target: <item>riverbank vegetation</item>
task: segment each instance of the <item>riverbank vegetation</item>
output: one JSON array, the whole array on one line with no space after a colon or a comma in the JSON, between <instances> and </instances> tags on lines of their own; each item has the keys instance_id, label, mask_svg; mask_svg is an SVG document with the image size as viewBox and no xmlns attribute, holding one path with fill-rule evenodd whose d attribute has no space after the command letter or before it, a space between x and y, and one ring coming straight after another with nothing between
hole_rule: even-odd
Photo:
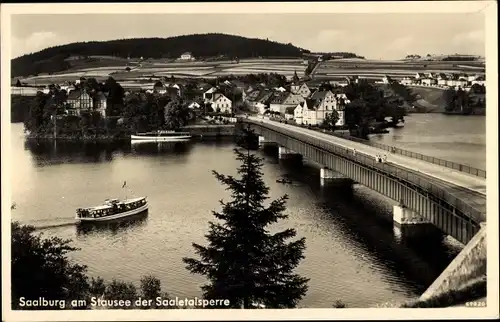
<instances>
[{"instance_id":1,"label":"riverbank vegetation","mask_svg":"<svg viewBox=\"0 0 500 322\"><path fill-rule=\"evenodd\" d=\"M210 228L206 237L209 245L204 246L192 243L198 258L183 258L188 270L195 274L199 274L208 278L209 283L202 287L204 297L210 299L224 298L230 300L231 308L294 308L307 291L308 279L292 272L304 257L305 237L292 241L287 241L296 236L295 228L273 233L269 232L270 225L287 217L285 213L287 195L270 202L266 207L264 203L268 198L269 189L265 184L262 177L262 159L250 152L256 136L249 129L243 129L243 134L238 143L247 151L242 152L235 148L234 152L241 165L238 170L239 178L223 175L213 171L214 176L231 191L232 200L225 202L221 201L222 211L212 213L219 222L209 222Z\"/></svg>"},{"instance_id":2,"label":"riverbank vegetation","mask_svg":"<svg viewBox=\"0 0 500 322\"><path fill-rule=\"evenodd\" d=\"M48 93L38 92L33 99L19 99L15 101L15 108L26 103L29 107L23 107L16 117L24 117L24 125L29 138L54 138L82 140L89 139L100 139L111 140L127 138L131 133L155 130L174 130L195 120L195 113L187 107L187 103L176 95L168 94L148 93L144 91L136 92L126 96L120 84L110 77L105 83L99 83L93 78L85 79L79 84L75 85L75 91L85 91L93 99L103 92L108 93L104 101L94 100L91 109L79 109L78 113L69 105L67 92L58 86L51 86Z\"/></svg>"},{"instance_id":3,"label":"riverbank vegetation","mask_svg":"<svg viewBox=\"0 0 500 322\"><path fill-rule=\"evenodd\" d=\"M101 277L92 278L87 275L87 266L79 264L70 259L67 255L79 249L71 245L72 241L55 237L45 238L40 234L35 233L34 227L13 222L11 226L12 237L11 272L12 310L50 310L71 309L82 310L87 309L106 308L110 309L159 308L155 300L158 296L164 299L169 299L168 294L161 289L161 283L155 276L143 276L138 289L134 284L116 280L106 282ZM131 305L102 305L98 307L94 305L99 299L105 303L109 300L117 300L130 301ZM153 300L149 304L138 307L134 302L140 297ZM40 298L46 299L47 303L40 303Z\"/></svg>"},{"instance_id":4,"label":"riverbank vegetation","mask_svg":"<svg viewBox=\"0 0 500 322\"><path fill-rule=\"evenodd\" d=\"M410 113L442 113L446 114L475 115L485 115L486 105L486 99L485 94L486 90L484 85L476 84L472 85L469 91L464 91L463 89L447 88L446 89L429 87L417 86L410 87L393 81L391 84L386 85L393 93L401 98L409 109L406 110Z\"/></svg>"},{"instance_id":5,"label":"riverbank vegetation","mask_svg":"<svg viewBox=\"0 0 500 322\"><path fill-rule=\"evenodd\" d=\"M394 126L403 121L406 114L405 108L403 106L403 101L400 97L392 95L385 95L383 90L379 89L374 85L362 80L358 82L352 82L345 86L343 90L345 94L350 101L345 108L345 123L352 135L363 138L366 138L369 133L375 131L374 127L387 126Z\"/></svg>"}]
</instances>

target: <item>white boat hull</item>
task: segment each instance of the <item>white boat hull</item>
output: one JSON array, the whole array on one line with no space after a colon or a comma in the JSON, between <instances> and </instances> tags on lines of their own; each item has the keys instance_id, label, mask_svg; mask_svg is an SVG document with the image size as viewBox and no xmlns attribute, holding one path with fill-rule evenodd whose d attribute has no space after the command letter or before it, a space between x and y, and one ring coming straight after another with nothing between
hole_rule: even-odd
<instances>
[{"instance_id":1,"label":"white boat hull","mask_svg":"<svg viewBox=\"0 0 500 322\"><path fill-rule=\"evenodd\" d=\"M134 142L171 142L186 141L191 139L191 136L184 135L174 136L143 136L131 135L131 140Z\"/></svg>"},{"instance_id":2,"label":"white boat hull","mask_svg":"<svg viewBox=\"0 0 500 322\"><path fill-rule=\"evenodd\" d=\"M77 216L74 218L79 222L102 222L114 220L138 214L148 209L148 203L147 203L142 206L138 208L129 211L123 212L113 215L106 216L94 218L90 218L84 217L86 218L81 218Z\"/></svg>"}]
</instances>

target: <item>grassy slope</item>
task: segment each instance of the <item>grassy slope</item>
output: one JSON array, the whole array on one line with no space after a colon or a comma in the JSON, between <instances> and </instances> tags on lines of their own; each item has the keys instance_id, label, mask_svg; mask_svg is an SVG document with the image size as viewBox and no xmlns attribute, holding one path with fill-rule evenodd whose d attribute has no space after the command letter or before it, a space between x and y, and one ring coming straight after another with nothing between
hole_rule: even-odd
<instances>
[{"instance_id":1,"label":"grassy slope","mask_svg":"<svg viewBox=\"0 0 500 322\"><path fill-rule=\"evenodd\" d=\"M417 101L413 104L427 109L431 112L441 113L444 112L444 107L446 103L443 96L444 91L440 89L433 88L415 87L411 87L412 92L417 95Z\"/></svg>"}]
</instances>

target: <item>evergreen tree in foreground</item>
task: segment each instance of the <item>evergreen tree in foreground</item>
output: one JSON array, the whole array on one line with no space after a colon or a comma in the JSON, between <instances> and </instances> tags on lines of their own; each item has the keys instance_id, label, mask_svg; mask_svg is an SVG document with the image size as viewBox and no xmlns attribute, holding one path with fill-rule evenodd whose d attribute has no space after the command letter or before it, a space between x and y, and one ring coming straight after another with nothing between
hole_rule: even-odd
<instances>
[{"instance_id":1,"label":"evergreen tree in foreground","mask_svg":"<svg viewBox=\"0 0 500 322\"><path fill-rule=\"evenodd\" d=\"M295 229L289 229L273 234L268 231L269 225L287 217L284 213L287 195L271 202L267 207L263 204L268 198L269 189L262 179L262 159L250 153L250 143L253 133L249 130L245 130L241 142L248 152L244 153L235 148L236 157L241 163L238 172L240 179L213 172L216 178L232 192L232 199L229 203L221 201L222 211L212 213L220 222L210 222L210 230L206 237L209 243L206 247L193 243L194 250L202 259L184 258L183 260L187 265L187 269L193 273L206 276L210 282L202 287L205 299L230 299L230 308L253 308L262 303L267 308L293 308L306 293L308 279L292 273L304 256L305 238L289 242L296 234Z\"/></svg>"}]
</instances>

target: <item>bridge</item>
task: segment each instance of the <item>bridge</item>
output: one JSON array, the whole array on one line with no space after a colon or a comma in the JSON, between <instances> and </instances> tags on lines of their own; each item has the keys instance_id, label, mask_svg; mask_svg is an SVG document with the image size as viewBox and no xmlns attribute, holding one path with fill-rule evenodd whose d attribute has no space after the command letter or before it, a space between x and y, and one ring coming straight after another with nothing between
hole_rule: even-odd
<instances>
[{"instance_id":1,"label":"bridge","mask_svg":"<svg viewBox=\"0 0 500 322\"><path fill-rule=\"evenodd\" d=\"M361 184L399 203L394 209L393 218L396 223L402 225L417 225L421 223L429 223L466 245L480 229L480 224L486 222L486 171L447 161L415 154L402 150L380 145L374 146L336 136L316 130L254 117L240 119L240 126L248 126L264 140L279 145L280 157L295 155L306 158L323 166L320 173L322 178L331 179L340 177ZM386 162L380 162L375 158L379 155L387 155Z\"/></svg>"}]
</instances>

